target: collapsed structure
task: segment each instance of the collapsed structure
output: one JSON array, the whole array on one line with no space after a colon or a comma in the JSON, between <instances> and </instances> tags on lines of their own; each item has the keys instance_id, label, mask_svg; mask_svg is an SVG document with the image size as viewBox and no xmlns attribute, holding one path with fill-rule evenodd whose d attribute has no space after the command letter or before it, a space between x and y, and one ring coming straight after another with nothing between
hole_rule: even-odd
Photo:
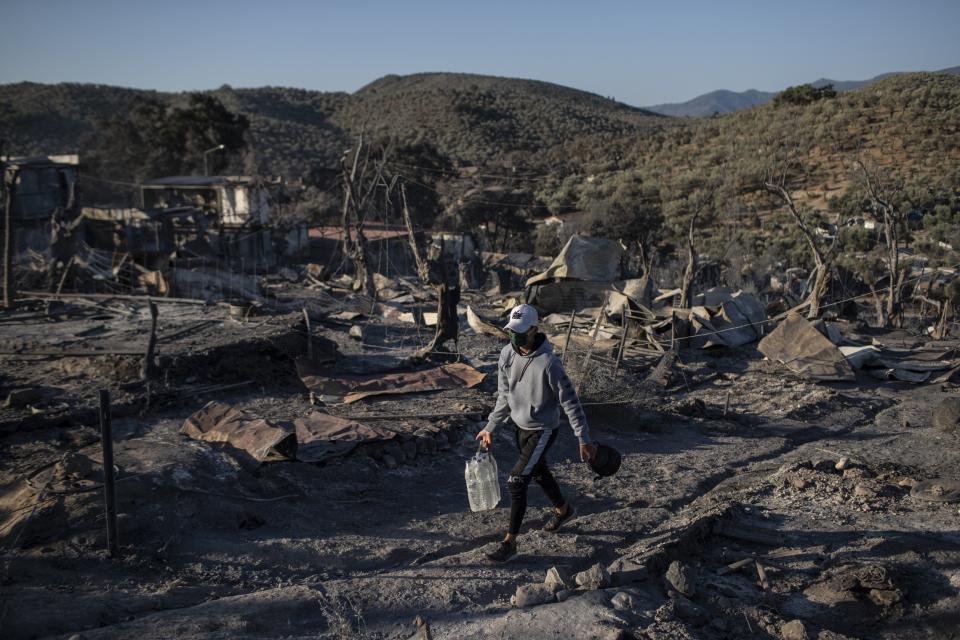
<instances>
[{"instance_id":1,"label":"collapsed structure","mask_svg":"<svg viewBox=\"0 0 960 640\"><path fill-rule=\"evenodd\" d=\"M536 637L550 616L520 616L513 609L545 605L585 634L605 625L676 637L744 637L760 627L770 636L850 629L853 621L898 616L912 597L909 582L883 547L840 527L832 531L793 502L838 514L868 532L891 526L878 512L923 504L937 532L908 540L928 545L953 526L946 506L960 500L960 487L942 471L858 459L888 449L885 444L845 446L841 437L865 425L896 438L906 418L888 416L890 388L911 382L918 396L953 383L960 364L956 348L872 335L852 321L804 319L775 292L708 287L679 309L677 289L659 287L650 273L630 273L619 241L574 234L555 258L486 252L471 235L381 225L286 229L274 223L268 184L237 177L176 177L145 182L140 207L80 207L73 188L76 164L46 162L17 164L22 190L32 170L47 191L16 225L29 231L18 246L51 261L57 241L70 248L53 278L21 289L16 308L0 313L0 433L63 433L83 444L59 460L57 446L14 461L0 496L0 534L14 565L28 561L43 567L50 548L57 563L78 562L102 546L100 444L80 426L98 421L97 387L112 389L112 412L124 429L118 452L121 552L190 580L213 548L265 584L296 583L273 592L286 618L333 630L334 598L366 607L368 624L382 630L415 612L440 618L438 637L488 637L511 633ZM541 327L564 360L597 433L627 452L621 477L599 482L574 463L561 464L571 483L598 506L559 537L525 534L533 556L571 558L544 573L535 559L507 571L480 566L475 542L499 533L490 514L464 515L463 497L450 483L491 404L505 312L524 299L541 310ZM35 588L8 624L20 634L99 632L183 629L182 623L135 602L133 620L100 620L98 606L41 621L19 613L43 603L68 607L70 594ZM261 605L245 579L223 579L219 601L189 592L175 605L207 608L187 614L247 633L234 599L252 597L250 611ZM347 267L343 233L352 242L367 242L372 289L366 292ZM955 551L938 552L917 566L925 579L948 574ZM851 604L850 620L835 620L834 602ZM459 622L446 615L453 608L484 614ZM26 570L6 590L41 581ZM860 394L826 384L873 384ZM843 450L826 461L814 451L820 445ZM119 569L106 580L148 580ZM317 574L317 556L336 569ZM369 590L370 575L384 578L378 590ZM419 617L415 632L424 636L429 626Z\"/></svg>"}]
</instances>

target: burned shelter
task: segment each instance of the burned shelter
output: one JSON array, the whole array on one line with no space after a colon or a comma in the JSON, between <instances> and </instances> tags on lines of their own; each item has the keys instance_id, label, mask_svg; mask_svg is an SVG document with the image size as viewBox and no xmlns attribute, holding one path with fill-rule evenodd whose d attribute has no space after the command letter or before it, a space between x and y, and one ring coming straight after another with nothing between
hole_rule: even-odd
<instances>
[{"instance_id":1,"label":"burned shelter","mask_svg":"<svg viewBox=\"0 0 960 640\"><path fill-rule=\"evenodd\" d=\"M14 251L18 254L30 250L49 256L56 253L55 246L63 235L63 227L75 219L78 213L77 183L79 160L77 155L55 155L53 156L13 157L2 158L4 169L4 189L9 189ZM0 226L6 223L0 220Z\"/></svg>"}]
</instances>

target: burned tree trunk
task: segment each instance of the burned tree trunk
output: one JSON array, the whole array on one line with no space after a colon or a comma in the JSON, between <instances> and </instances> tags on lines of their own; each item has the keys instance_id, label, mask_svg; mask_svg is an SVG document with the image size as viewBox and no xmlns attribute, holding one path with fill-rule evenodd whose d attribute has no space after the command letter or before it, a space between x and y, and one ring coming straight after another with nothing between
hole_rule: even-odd
<instances>
[{"instance_id":1,"label":"burned tree trunk","mask_svg":"<svg viewBox=\"0 0 960 640\"><path fill-rule=\"evenodd\" d=\"M687 264L682 278L680 300L680 308L687 309L692 308L693 296L692 284L696 273L697 263L697 259L694 238L695 225L699 216L699 211L696 211L691 217L689 222L687 238Z\"/></svg>"},{"instance_id":2,"label":"burned tree trunk","mask_svg":"<svg viewBox=\"0 0 960 640\"><path fill-rule=\"evenodd\" d=\"M416 266L418 276L421 282L426 285L429 284L429 267L422 255L417 242L412 220L407 203L405 185L401 184L401 192L403 215L408 234L408 241Z\"/></svg>"},{"instance_id":3,"label":"burned tree trunk","mask_svg":"<svg viewBox=\"0 0 960 640\"><path fill-rule=\"evenodd\" d=\"M457 307L460 297L460 288L446 283L433 285L438 298L436 331L430 342L416 354L420 357L428 357L432 354L448 354L452 352L445 352L440 349L445 342L452 340L456 343L458 339L459 323L457 312Z\"/></svg>"},{"instance_id":4,"label":"burned tree trunk","mask_svg":"<svg viewBox=\"0 0 960 640\"><path fill-rule=\"evenodd\" d=\"M889 282L886 298L886 324L902 325L902 305L905 271L901 266L899 254L900 244L900 229L904 221L903 211L894 202L894 198L900 187L884 187L875 176L871 174L862 160L858 158L856 162L862 172L868 196L873 205L874 210L881 214L884 233L885 249L885 259Z\"/></svg>"},{"instance_id":5,"label":"burned tree trunk","mask_svg":"<svg viewBox=\"0 0 960 640\"><path fill-rule=\"evenodd\" d=\"M344 190L344 201L341 221L343 229L343 246L344 258L351 261L355 270L353 287L376 300L376 290L370 265L367 241L363 229L364 217L363 206L375 188L379 178L372 179L365 195L358 200L359 184L366 175L366 162L358 177L359 158L363 148L362 135L357 146L349 173L343 170ZM356 237L355 241L351 232L351 220Z\"/></svg>"},{"instance_id":6,"label":"burned tree trunk","mask_svg":"<svg viewBox=\"0 0 960 640\"><path fill-rule=\"evenodd\" d=\"M874 301L876 311L877 323L878 326L884 326L886 323L884 308L883 299L879 292L871 285L870 286L871 295Z\"/></svg>"},{"instance_id":7,"label":"burned tree trunk","mask_svg":"<svg viewBox=\"0 0 960 640\"><path fill-rule=\"evenodd\" d=\"M765 190L781 199L788 208L798 228L808 242L815 264L811 279L812 285L807 300L809 304L808 317L813 318L817 317L830 280L829 254L821 249L815 235L798 209L791 195L782 183L774 183L768 180L762 184Z\"/></svg>"},{"instance_id":8,"label":"burned tree trunk","mask_svg":"<svg viewBox=\"0 0 960 640\"><path fill-rule=\"evenodd\" d=\"M459 323L457 308L460 299L459 270L451 278L447 268L442 249L437 261L424 259L416 240L416 236L406 197L405 185L401 185L401 195L404 221L408 232L408 242L416 265L418 277L423 285L433 287L437 300L437 321L435 334L429 343L417 352L416 357L427 358L432 354L447 353L440 350L441 345L450 340L458 341Z\"/></svg>"}]
</instances>

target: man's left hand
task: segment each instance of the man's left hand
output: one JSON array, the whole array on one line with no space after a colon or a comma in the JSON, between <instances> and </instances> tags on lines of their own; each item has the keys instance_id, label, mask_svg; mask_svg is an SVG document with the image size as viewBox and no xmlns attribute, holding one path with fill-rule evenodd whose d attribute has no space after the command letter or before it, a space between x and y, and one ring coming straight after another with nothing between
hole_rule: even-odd
<instances>
[{"instance_id":1,"label":"man's left hand","mask_svg":"<svg viewBox=\"0 0 960 640\"><path fill-rule=\"evenodd\" d=\"M590 443L588 444L583 444L579 445L579 450L581 462L593 461L596 455L597 448L596 444Z\"/></svg>"}]
</instances>

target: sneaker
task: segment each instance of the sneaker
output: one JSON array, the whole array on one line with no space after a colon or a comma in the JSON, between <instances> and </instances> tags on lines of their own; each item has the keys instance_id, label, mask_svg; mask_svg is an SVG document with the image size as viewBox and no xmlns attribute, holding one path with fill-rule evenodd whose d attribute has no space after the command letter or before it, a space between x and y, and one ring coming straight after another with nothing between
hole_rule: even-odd
<instances>
[{"instance_id":1,"label":"sneaker","mask_svg":"<svg viewBox=\"0 0 960 640\"><path fill-rule=\"evenodd\" d=\"M517 547L516 542L510 542L502 541L496 550L485 554L488 559L495 562L505 562L517 554Z\"/></svg>"},{"instance_id":2,"label":"sneaker","mask_svg":"<svg viewBox=\"0 0 960 640\"><path fill-rule=\"evenodd\" d=\"M550 531L550 532L558 530L561 526L564 523L575 515L575 510L569 503L565 514L561 515L554 511L553 517L543 528L544 531Z\"/></svg>"}]
</instances>

